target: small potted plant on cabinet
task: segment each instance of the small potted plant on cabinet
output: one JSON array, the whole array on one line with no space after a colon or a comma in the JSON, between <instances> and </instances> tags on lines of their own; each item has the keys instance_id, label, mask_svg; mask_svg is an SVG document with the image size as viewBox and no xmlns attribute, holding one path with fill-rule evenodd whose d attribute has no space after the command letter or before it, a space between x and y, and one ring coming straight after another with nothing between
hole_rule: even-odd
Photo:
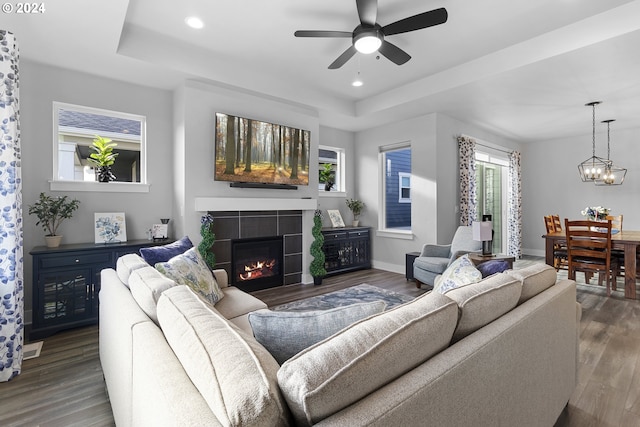
<instances>
[{"instance_id":1,"label":"small potted plant on cabinet","mask_svg":"<svg viewBox=\"0 0 640 427\"><path fill-rule=\"evenodd\" d=\"M62 236L56 234L59 226L64 220L72 217L74 212L79 207L80 201L76 199L68 200L68 196L54 197L49 196L44 193L40 193L38 201L29 207L28 213L37 216L38 220L36 225L41 225L47 234L45 236L45 240L48 247L58 247L60 243Z\"/></svg>"},{"instance_id":2,"label":"small potted plant on cabinet","mask_svg":"<svg viewBox=\"0 0 640 427\"><path fill-rule=\"evenodd\" d=\"M325 163L322 170L320 170L319 175L319 181L325 184L325 191L331 191L335 183L335 173L332 169L332 165L329 163Z\"/></svg>"},{"instance_id":3,"label":"small potted plant on cabinet","mask_svg":"<svg viewBox=\"0 0 640 427\"><path fill-rule=\"evenodd\" d=\"M362 201L355 199L348 199L347 198L346 203L348 207L351 211L353 215L353 226L356 227L359 225L359 217L365 205Z\"/></svg>"},{"instance_id":4,"label":"small potted plant on cabinet","mask_svg":"<svg viewBox=\"0 0 640 427\"><path fill-rule=\"evenodd\" d=\"M96 137L93 141L91 148L94 152L90 154L89 162L95 165L97 178L99 182L109 182L117 179L111 170L111 166L115 163L115 160L119 153L114 153L113 150L118 144L113 143L111 139L96 135Z\"/></svg>"},{"instance_id":5,"label":"small potted plant on cabinet","mask_svg":"<svg viewBox=\"0 0 640 427\"><path fill-rule=\"evenodd\" d=\"M321 232L322 224L322 214L320 210L316 210L314 214L314 224L312 230L312 234L314 238L310 248L310 253L313 259L310 265L310 272L314 280L314 285L320 285L324 276L328 273L325 268L325 255L322 249L324 238Z\"/></svg>"}]
</instances>

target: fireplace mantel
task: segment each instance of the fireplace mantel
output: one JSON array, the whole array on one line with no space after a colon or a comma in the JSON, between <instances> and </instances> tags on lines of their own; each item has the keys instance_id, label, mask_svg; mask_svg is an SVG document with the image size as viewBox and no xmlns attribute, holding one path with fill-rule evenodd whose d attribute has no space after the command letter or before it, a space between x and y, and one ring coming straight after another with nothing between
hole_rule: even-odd
<instances>
[{"instance_id":1,"label":"fireplace mantel","mask_svg":"<svg viewBox=\"0 0 640 427\"><path fill-rule=\"evenodd\" d=\"M214 197L197 197L195 200L195 209L197 212L218 211L237 211L292 210L316 210L318 205L317 199L270 198L236 198Z\"/></svg>"}]
</instances>

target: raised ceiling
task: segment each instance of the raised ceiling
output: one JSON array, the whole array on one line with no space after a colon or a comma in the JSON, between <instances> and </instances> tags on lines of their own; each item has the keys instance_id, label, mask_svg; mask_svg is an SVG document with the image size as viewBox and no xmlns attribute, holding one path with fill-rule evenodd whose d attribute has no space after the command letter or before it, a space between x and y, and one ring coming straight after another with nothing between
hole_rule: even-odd
<instances>
[{"instance_id":1,"label":"raised ceiling","mask_svg":"<svg viewBox=\"0 0 640 427\"><path fill-rule=\"evenodd\" d=\"M379 0L378 22L382 25L425 11L445 6L450 16L446 24L387 38L412 56L412 60L400 67L377 55L358 54L339 70L328 70L328 65L351 44L349 39L303 39L292 36L296 29L313 29L351 31L359 24L355 0L306 1L186 0L179 2L164 0L59 0L45 3L46 11L40 15L4 14L1 28L14 32L19 40L21 58L170 90L186 79L197 79L240 88L318 110L322 125L354 131L437 111L522 143L590 133L591 113L583 104L593 100L605 101L598 109L598 119L616 118L616 129L640 127L640 0L487 0L481 1ZM184 25L186 16L199 15L206 27L197 31ZM359 70L365 85L356 89L350 85Z\"/></svg>"}]
</instances>

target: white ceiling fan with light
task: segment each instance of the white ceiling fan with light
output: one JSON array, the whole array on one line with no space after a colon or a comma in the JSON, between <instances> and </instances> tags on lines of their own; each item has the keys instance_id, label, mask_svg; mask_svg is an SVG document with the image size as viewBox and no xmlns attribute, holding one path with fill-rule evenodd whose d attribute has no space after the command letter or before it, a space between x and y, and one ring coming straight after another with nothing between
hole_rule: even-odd
<instances>
[{"instance_id":1,"label":"white ceiling fan with light","mask_svg":"<svg viewBox=\"0 0 640 427\"><path fill-rule=\"evenodd\" d=\"M356 0L357 9L360 23L352 32L344 31L316 30L299 30L294 33L294 37L311 37L352 38L352 45L337 58L334 62L329 65L328 69L337 69L343 66L357 52L369 54L377 51L397 65L402 65L411 59L410 55L395 45L387 41L384 37L418 30L445 23L449 17L445 8L441 8L422 13L382 26L376 22L378 10L377 0Z\"/></svg>"}]
</instances>

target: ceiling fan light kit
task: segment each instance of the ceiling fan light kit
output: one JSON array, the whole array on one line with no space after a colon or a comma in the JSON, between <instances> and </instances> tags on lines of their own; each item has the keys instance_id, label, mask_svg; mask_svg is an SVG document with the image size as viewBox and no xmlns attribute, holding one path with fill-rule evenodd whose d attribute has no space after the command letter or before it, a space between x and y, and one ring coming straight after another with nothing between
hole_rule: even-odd
<instances>
[{"instance_id":1,"label":"ceiling fan light kit","mask_svg":"<svg viewBox=\"0 0 640 427\"><path fill-rule=\"evenodd\" d=\"M445 23L449 17L446 9L441 8L418 14L395 22L385 26L381 26L376 22L378 9L377 0L356 0L357 7L360 23L352 32L342 31L310 30L299 30L294 33L294 37L336 37L341 38L352 37L352 44L327 68L334 69L342 67L350 58L358 52L365 54L370 54L377 51L382 55L396 64L401 65L410 60L411 56L395 45L385 40L386 36L409 32Z\"/></svg>"}]
</instances>

